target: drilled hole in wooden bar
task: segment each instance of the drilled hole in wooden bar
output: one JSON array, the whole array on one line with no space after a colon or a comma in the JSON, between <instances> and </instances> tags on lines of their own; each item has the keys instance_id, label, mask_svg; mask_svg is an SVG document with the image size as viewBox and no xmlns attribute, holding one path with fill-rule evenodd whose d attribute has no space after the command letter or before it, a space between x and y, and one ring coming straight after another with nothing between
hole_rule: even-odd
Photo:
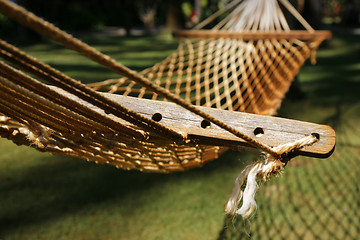
<instances>
[{"instance_id":1,"label":"drilled hole in wooden bar","mask_svg":"<svg viewBox=\"0 0 360 240\"><path fill-rule=\"evenodd\" d=\"M257 137L261 137L264 133L264 129L260 127L258 127L254 129L254 135Z\"/></svg>"},{"instance_id":2,"label":"drilled hole in wooden bar","mask_svg":"<svg viewBox=\"0 0 360 240\"><path fill-rule=\"evenodd\" d=\"M206 120L202 120L201 125L201 127L205 129L205 128L209 128L211 124L210 122Z\"/></svg>"},{"instance_id":3,"label":"drilled hole in wooden bar","mask_svg":"<svg viewBox=\"0 0 360 240\"><path fill-rule=\"evenodd\" d=\"M316 138L316 139L320 140L320 134L316 133L312 133L310 134Z\"/></svg>"},{"instance_id":4,"label":"drilled hole in wooden bar","mask_svg":"<svg viewBox=\"0 0 360 240\"><path fill-rule=\"evenodd\" d=\"M159 113L155 113L154 115L153 113L152 120L153 120L157 122L161 121L162 117L163 116Z\"/></svg>"}]
</instances>

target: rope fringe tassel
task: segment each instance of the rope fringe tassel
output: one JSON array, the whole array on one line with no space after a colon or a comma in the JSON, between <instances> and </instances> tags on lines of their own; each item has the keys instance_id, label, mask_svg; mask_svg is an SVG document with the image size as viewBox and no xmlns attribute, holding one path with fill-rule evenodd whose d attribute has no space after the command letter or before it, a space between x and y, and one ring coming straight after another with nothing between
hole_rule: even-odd
<instances>
[{"instance_id":1,"label":"rope fringe tassel","mask_svg":"<svg viewBox=\"0 0 360 240\"><path fill-rule=\"evenodd\" d=\"M257 206L255 199L255 194L258 189L257 178L265 181L269 180L272 175L278 176L286 164L283 159L275 157L269 154L265 154L265 159L262 161L260 160L245 167L245 169L236 177L234 187L231 195L224 207L225 213L232 216L237 215L241 215L245 219L252 215ZM294 151L306 146L311 145L318 141L318 137L314 135L310 135L292 143L282 144L272 149L280 155ZM246 185L244 190L241 189L244 183L246 179ZM242 205L238 209L238 207L242 199Z\"/></svg>"}]
</instances>

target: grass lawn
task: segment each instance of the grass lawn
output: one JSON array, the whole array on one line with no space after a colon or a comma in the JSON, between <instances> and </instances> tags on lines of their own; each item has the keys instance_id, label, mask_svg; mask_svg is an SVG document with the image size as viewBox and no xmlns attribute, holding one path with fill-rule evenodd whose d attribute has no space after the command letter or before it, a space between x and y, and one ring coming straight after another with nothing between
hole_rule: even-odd
<instances>
[{"instance_id":1,"label":"grass lawn","mask_svg":"<svg viewBox=\"0 0 360 240\"><path fill-rule=\"evenodd\" d=\"M318 65L305 64L300 73L299 80L306 97L299 100L286 99L279 111L279 116L332 125L337 132L337 148L330 159L317 159L301 157L294 159L285 170L283 175L263 184L257 195L258 209L254 216L245 221L239 218L229 221L223 213L223 206L232 190L234 179L246 164L254 159L251 155L229 151L216 160L199 169L167 175L143 173L120 170L110 166L89 163L84 160L41 153L27 147L19 147L4 139L0 139L0 239L72 239L76 240L107 239L249 239L345 239L357 239L359 222L359 198L360 128L358 124L360 117L360 36L335 34L334 39L318 52ZM177 47L176 41L163 35L149 37L82 37L85 41L131 68L140 70L162 60ZM73 77L86 83L112 78L116 75L76 54L51 42L47 42L26 47L22 49Z\"/></svg>"}]
</instances>

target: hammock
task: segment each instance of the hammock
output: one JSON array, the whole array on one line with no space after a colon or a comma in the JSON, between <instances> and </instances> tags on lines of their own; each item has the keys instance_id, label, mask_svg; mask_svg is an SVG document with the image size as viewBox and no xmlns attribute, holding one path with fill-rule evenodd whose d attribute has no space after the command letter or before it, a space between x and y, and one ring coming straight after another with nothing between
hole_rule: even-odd
<instances>
[{"instance_id":1,"label":"hammock","mask_svg":"<svg viewBox=\"0 0 360 240\"><path fill-rule=\"evenodd\" d=\"M181 105L179 96L192 104L221 109L271 115L275 113L299 68L324 39L329 37L329 32L316 32L312 30L292 32L287 25L277 1L256 1L233 2L229 7L236 7L233 11L211 31L188 31L176 33L182 37L178 50L162 62L138 74L126 69L117 69L116 63L108 59L101 59L102 55L89 47L81 53L105 65L107 60L114 71L129 77L115 80L111 80L89 85L96 90L106 90L111 93L119 93L124 96L133 96L155 100L161 100L165 98ZM31 101L18 98L23 105L15 106L11 102L14 97L4 92L3 96L9 96L9 103L3 97L0 111L7 117L3 117L2 136L11 134L14 141L37 148L38 150L75 156L102 163L107 163L126 169L167 172L183 170L202 164L219 156L227 147L200 145L192 141L187 142L185 135L161 125L119 105L55 70L2 41L1 45L3 58L80 98L108 113L112 113L113 117L107 117L76 100L64 95L2 63L2 82L13 80L12 88L18 92L33 93ZM6 1L1 1L2 12L65 44L79 51L84 44L17 6ZM256 12L264 12L261 18L254 18ZM211 121L202 124L209 124L214 121L207 116L201 116ZM151 139L146 131L157 134ZM261 150L269 151L265 146L259 146ZM248 137L245 141L255 142ZM140 78L142 85L136 85ZM234 134L244 138L243 134Z\"/></svg>"},{"instance_id":2,"label":"hammock","mask_svg":"<svg viewBox=\"0 0 360 240\"><path fill-rule=\"evenodd\" d=\"M179 48L163 61L139 73L131 70L15 4L5 0L0 0L0 12L59 42L123 76L119 79L112 79L86 86L30 56L4 41L0 41L0 57L10 64L0 61L0 135L20 145L27 145L41 151L78 157L99 163L110 164L122 169L155 172L168 172L181 171L200 166L216 158L227 149L248 150L267 157L265 165L258 162L242 174L237 182L241 185L245 177L251 174L265 178L281 169L289 159L300 154L326 157L330 155L335 145L335 135L332 129L326 126L264 116L275 114L294 77L304 63L316 50L322 41L330 36L329 32L312 30L287 1L281 0L284 6L306 27L307 31L290 31L277 0L265 1L261 0L233 1L225 10L233 10L211 30L180 31L174 34L180 38ZM203 27L222 14L221 10L198 26ZM240 191L236 189L234 206L238 204ZM251 203L246 209L253 208ZM35 78L23 72L31 73Z\"/></svg>"}]
</instances>

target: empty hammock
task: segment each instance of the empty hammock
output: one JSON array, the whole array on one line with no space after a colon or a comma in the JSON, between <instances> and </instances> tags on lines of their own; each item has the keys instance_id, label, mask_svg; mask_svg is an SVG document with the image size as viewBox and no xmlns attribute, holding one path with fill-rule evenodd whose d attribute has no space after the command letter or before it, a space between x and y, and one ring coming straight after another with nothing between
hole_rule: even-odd
<instances>
[{"instance_id":1,"label":"empty hammock","mask_svg":"<svg viewBox=\"0 0 360 240\"><path fill-rule=\"evenodd\" d=\"M234 191L225 207L227 213L248 216L255 207L254 196L256 189L256 178L260 177L266 180L271 174L275 174L293 157L300 154L321 157L330 156L335 144L335 134L331 127L266 116L275 114L294 77L307 59L315 52L322 41L330 37L330 33L326 31L314 31L286 0L280 0L284 7L298 19L307 30L291 32L277 0L255 0L233 1L223 10L230 11L227 15L222 11L217 12L196 27L200 29L222 15L226 16L210 30L181 31L174 34L180 38L179 48L163 61L139 73L133 71L10 1L0 0L0 12L44 35L57 41L115 72L124 77L85 85L30 56L0 39L0 56L4 61L0 61L0 136L8 139L19 145L26 145L41 151L83 158L97 163L110 164L122 169L155 172L168 172L181 171L200 166L215 158L228 149L251 151L265 158L245 168L236 180ZM244 191L240 188L246 178L248 183ZM243 207L236 208L243 196Z\"/></svg>"},{"instance_id":2,"label":"empty hammock","mask_svg":"<svg viewBox=\"0 0 360 240\"><path fill-rule=\"evenodd\" d=\"M259 149L274 156L281 156L271 148L277 145L297 141L299 137L319 132L318 126L313 126L313 132L301 132L285 137L274 136L271 131L255 125L266 122L268 118L255 115L242 115L236 111L267 115L274 114L295 76L305 61L318 47L323 40L329 37L329 33L324 31L313 31L287 2L281 1L308 29L304 31L290 31L277 1L233 1L226 9L233 10L211 30L194 30L175 33L181 38L178 49L163 61L139 74L127 68L20 7L7 1L0 1L0 9L2 13L11 17L46 36L54 39L95 61L124 76L124 78L104 81L86 86L28 55L8 43L1 41L1 57L13 66L0 62L0 88L1 136L23 145L27 145L42 151L73 156L126 169L157 172L173 172L201 166L206 162L216 158L228 148L238 149L243 146ZM322 135L316 146L305 148L304 153L325 155L331 151L331 143L326 143L326 137ZM218 16L221 11L203 22L208 24L211 19ZM42 82L23 73L27 72L42 80ZM113 94L101 93L93 90L106 91ZM183 114L183 107L191 112ZM156 101L167 100L176 104ZM257 139L258 132L265 136ZM251 124L256 116L258 122ZM46 82L55 87L41 83ZM223 109L218 111L212 108Z\"/></svg>"}]
</instances>

